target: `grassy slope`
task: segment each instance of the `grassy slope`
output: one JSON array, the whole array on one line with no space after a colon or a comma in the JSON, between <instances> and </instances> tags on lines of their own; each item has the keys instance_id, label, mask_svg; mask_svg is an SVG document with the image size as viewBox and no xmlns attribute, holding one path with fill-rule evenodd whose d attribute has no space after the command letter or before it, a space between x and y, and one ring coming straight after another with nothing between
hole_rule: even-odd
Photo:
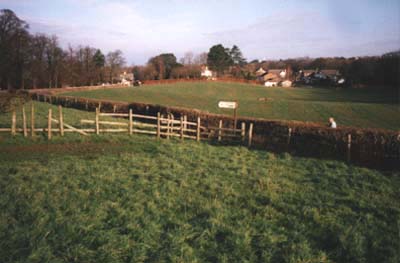
<instances>
[{"instance_id":1,"label":"grassy slope","mask_svg":"<svg viewBox=\"0 0 400 263\"><path fill-rule=\"evenodd\" d=\"M30 127L31 109L31 103L35 104L34 105L35 111L35 128L47 128L48 122L47 118L48 116L48 109L51 108L52 110L52 115L54 119L59 119L58 107L54 105L40 102L33 101L26 104L25 105L26 114L27 118L27 124L28 128ZM95 120L95 112L90 112L82 111L73 109L63 108L64 122L75 127L80 128L94 128L94 125L85 125L80 123L81 119ZM0 128L11 128L11 111L6 113L0 113ZM17 117L17 127L22 129L22 111L21 107L17 107L16 111ZM113 120L113 118L105 117L101 117L101 120ZM57 124L53 122L53 128L58 128ZM124 119L119 118L118 121L120 122L124 122Z\"/></svg>"},{"instance_id":2,"label":"grassy slope","mask_svg":"<svg viewBox=\"0 0 400 263\"><path fill-rule=\"evenodd\" d=\"M400 230L400 181L398 173L384 175L376 171L348 166L341 162L300 158L251 150L241 147L213 146L197 142L156 141L154 137L138 136L92 136L87 138L71 135L48 142L41 136L34 141L20 137L10 138L8 134L0 134L0 257L3 262L138 262L142 261L153 262L167 261L180 262L352 262L399 262ZM65 109L67 115L74 113L76 119L88 113ZM40 103L39 109L45 110L48 105Z\"/></svg>"},{"instance_id":3,"label":"grassy slope","mask_svg":"<svg viewBox=\"0 0 400 263\"><path fill-rule=\"evenodd\" d=\"M266 88L262 86L233 83L201 82L197 83L181 83L143 86L139 88L72 92L66 94L74 96L113 100L118 101L152 103L171 106L180 106L207 110L211 112L231 114L230 111L218 109L217 104L218 100L238 100L240 104L239 114L243 116L259 117L270 119L276 119L310 121L325 123L330 116L334 116L340 125L377 128L400 129L400 118L398 102L398 96L394 94L361 90L340 90L313 88L293 88L289 89L275 88ZM259 101L258 98L267 98L272 100L266 101Z\"/></svg>"}]
</instances>

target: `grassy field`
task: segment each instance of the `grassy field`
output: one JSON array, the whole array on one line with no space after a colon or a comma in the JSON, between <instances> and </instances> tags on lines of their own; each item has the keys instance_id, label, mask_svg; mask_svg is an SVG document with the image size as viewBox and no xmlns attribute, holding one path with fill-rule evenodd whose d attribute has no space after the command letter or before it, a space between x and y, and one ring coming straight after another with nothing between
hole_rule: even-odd
<instances>
[{"instance_id":1,"label":"grassy field","mask_svg":"<svg viewBox=\"0 0 400 263\"><path fill-rule=\"evenodd\" d=\"M160 140L145 136L107 135L84 137L71 134L63 138L56 136L49 142L41 135L35 141L18 136L12 139L9 134L0 134L0 262L400 262L400 172L385 173L347 165L341 162L293 157L287 154L278 155L262 151L250 150L244 147L218 146L188 141ZM65 108L66 119L72 124L90 113ZM38 113L44 117L49 104L35 103ZM9 123L9 114L0 114L0 122L3 127Z\"/></svg>"},{"instance_id":2,"label":"grassy field","mask_svg":"<svg viewBox=\"0 0 400 263\"><path fill-rule=\"evenodd\" d=\"M233 83L209 82L200 82L196 83L180 83L157 85L145 85L141 87L106 90L71 92L64 94L75 96L118 101L151 103L170 106L179 106L199 109L216 113L233 114L229 111L222 110L217 107L218 100L237 100L239 104L239 115L244 116L265 118L269 119L292 120L320 122L325 124L330 116L334 116L339 125L354 126L368 128L382 128L396 130L400 129L399 95L394 93L360 90L342 90L315 88L267 88L262 86ZM263 98L268 99L263 102Z\"/></svg>"}]
</instances>

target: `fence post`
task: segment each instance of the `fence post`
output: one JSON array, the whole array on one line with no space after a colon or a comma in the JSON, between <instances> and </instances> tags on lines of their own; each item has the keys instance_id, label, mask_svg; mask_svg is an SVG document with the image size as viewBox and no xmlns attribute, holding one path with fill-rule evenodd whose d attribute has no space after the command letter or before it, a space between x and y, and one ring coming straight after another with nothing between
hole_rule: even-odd
<instances>
[{"instance_id":1,"label":"fence post","mask_svg":"<svg viewBox=\"0 0 400 263\"><path fill-rule=\"evenodd\" d=\"M85 105L85 109L88 110L88 100L86 100Z\"/></svg>"},{"instance_id":2,"label":"fence post","mask_svg":"<svg viewBox=\"0 0 400 263\"><path fill-rule=\"evenodd\" d=\"M129 109L129 135L132 135L133 131L133 116L132 109Z\"/></svg>"},{"instance_id":3,"label":"fence post","mask_svg":"<svg viewBox=\"0 0 400 263\"><path fill-rule=\"evenodd\" d=\"M351 140L352 142L351 134L348 134L347 139L347 162L350 162L351 160Z\"/></svg>"},{"instance_id":4,"label":"fence post","mask_svg":"<svg viewBox=\"0 0 400 263\"><path fill-rule=\"evenodd\" d=\"M242 122L241 125L241 134L242 142L246 141L245 140L245 126L246 126L245 122Z\"/></svg>"},{"instance_id":5,"label":"fence post","mask_svg":"<svg viewBox=\"0 0 400 263\"><path fill-rule=\"evenodd\" d=\"M222 129L221 131L222 127L222 120L219 120L219 124L218 137L218 141L221 141L222 139Z\"/></svg>"},{"instance_id":6,"label":"fence post","mask_svg":"<svg viewBox=\"0 0 400 263\"><path fill-rule=\"evenodd\" d=\"M292 128L289 128L288 131L287 145L289 145L291 140Z\"/></svg>"},{"instance_id":7,"label":"fence post","mask_svg":"<svg viewBox=\"0 0 400 263\"><path fill-rule=\"evenodd\" d=\"M60 104L58 108L59 112L59 123L60 135L63 136L64 136L64 127L63 116L62 107Z\"/></svg>"},{"instance_id":8,"label":"fence post","mask_svg":"<svg viewBox=\"0 0 400 263\"><path fill-rule=\"evenodd\" d=\"M23 131L24 137L27 137L28 133L27 130L26 115L25 108L23 105L22 107L23 123Z\"/></svg>"},{"instance_id":9,"label":"fence post","mask_svg":"<svg viewBox=\"0 0 400 263\"><path fill-rule=\"evenodd\" d=\"M113 112L115 113L117 108L116 105L113 105Z\"/></svg>"},{"instance_id":10,"label":"fence post","mask_svg":"<svg viewBox=\"0 0 400 263\"><path fill-rule=\"evenodd\" d=\"M171 123L169 127L171 136L174 134L174 123L175 119L173 114L171 112Z\"/></svg>"},{"instance_id":11,"label":"fence post","mask_svg":"<svg viewBox=\"0 0 400 263\"><path fill-rule=\"evenodd\" d=\"M167 139L171 138L170 137L170 114L167 114Z\"/></svg>"},{"instance_id":12,"label":"fence post","mask_svg":"<svg viewBox=\"0 0 400 263\"><path fill-rule=\"evenodd\" d=\"M184 138L183 134L184 136L184 127L183 118L181 115L180 120L180 132L181 140L185 139Z\"/></svg>"},{"instance_id":13,"label":"fence post","mask_svg":"<svg viewBox=\"0 0 400 263\"><path fill-rule=\"evenodd\" d=\"M253 125L253 123L250 123L248 138L248 147L251 147L252 141Z\"/></svg>"},{"instance_id":14,"label":"fence post","mask_svg":"<svg viewBox=\"0 0 400 263\"><path fill-rule=\"evenodd\" d=\"M160 116L160 112L158 112L157 115L157 139L160 139L160 134L161 126L160 128L161 123Z\"/></svg>"},{"instance_id":15,"label":"fence post","mask_svg":"<svg viewBox=\"0 0 400 263\"><path fill-rule=\"evenodd\" d=\"M182 116L184 117L184 128L186 131L187 127L187 115Z\"/></svg>"},{"instance_id":16,"label":"fence post","mask_svg":"<svg viewBox=\"0 0 400 263\"><path fill-rule=\"evenodd\" d=\"M96 135L99 135L99 114L100 108L96 108L95 124L96 126L95 131L96 129Z\"/></svg>"},{"instance_id":17,"label":"fence post","mask_svg":"<svg viewBox=\"0 0 400 263\"><path fill-rule=\"evenodd\" d=\"M35 135L35 120L34 109L34 105L32 101L31 106L31 136L34 137Z\"/></svg>"},{"instance_id":18,"label":"fence post","mask_svg":"<svg viewBox=\"0 0 400 263\"><path fill-rule=\"evenodd\" d=\"M52 136L52 109L49 109L48 112L48 139L51 140Z\"/></svg>"},{"instance_id":19,"label":"fence post","mask_svg":"<svg viewBox=\"0 0 400 263\"><path fill-rule=\"evenodd\" d=\"M201 133L200 135L201 125L201 120L199 116L197 119L197 129L196 138L199 143L201 135Z\"/></svg>"},{"instance_id":20,"label":"fence post","mask_svg":"<svg viewBox=\"0 0 400 263\"><path fill-rule=\"evenodd\" d=\"M15 108L12 112L12 122L11 133L14 137L16 134L16 111Z\"/></svg>"}]
</instances>

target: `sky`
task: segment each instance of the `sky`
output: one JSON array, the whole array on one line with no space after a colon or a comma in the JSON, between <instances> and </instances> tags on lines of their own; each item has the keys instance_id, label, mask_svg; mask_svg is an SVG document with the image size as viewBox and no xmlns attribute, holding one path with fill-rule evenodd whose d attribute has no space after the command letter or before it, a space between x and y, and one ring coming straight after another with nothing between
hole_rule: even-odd
<instances>
[{"instance_id":1,"label":"sky","mask_svg":"<svg viewBox=\"0 0 400 263\"><path fill-rule=\"evenodd\" d=\"M62 46L88 45L100 49L105 53L118 49L122 50L129 64L134 65L145 64L150 57L163 53L172 52L179 58L189 51L196 53L207 52L211 46L220 43L227 47L237 44L247 59L280 59L302 57L342 56L347 57L371 55L377 55L400 49L400 0L309 0L305 1L283 0L201 0L56 0L0 0L0 9L7 8L12 10L22 19L29 23L31 33L56 34Z\"/></svg>"}]
</instances>

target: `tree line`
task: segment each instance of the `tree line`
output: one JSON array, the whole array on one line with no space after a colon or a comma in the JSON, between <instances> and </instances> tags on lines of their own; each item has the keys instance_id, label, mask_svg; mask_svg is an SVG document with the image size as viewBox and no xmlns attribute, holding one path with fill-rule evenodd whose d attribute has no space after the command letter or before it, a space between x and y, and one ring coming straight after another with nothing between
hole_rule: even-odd
<instances>
[{"instance_id":1,"label":"tree line","mask_svg":"<svg viewBox=\"0 0 400 263\"><path fill-rule=\"evenodd\" d=\"M225 74L229 74L229 68L233 66L237 66L241 67L245 65L246 61L243 56L239 48L235 44L231 49L226 48L219 44L210 48L209 52L204 52L196 55L192 52L186 52L182 58L178 61L175 55L171 53L164 53L151 58L150 58L145 66L137 66L133 67L133 72L136 78L142 80L180 79L179 78L191 79L200 78L201 76L201 70L203 66L208 65L210 69L217 72L221 76Z\"/></svg>"},{"instance_id":2,"label":"tree line","mask_svg":"<svg viewBox=\"0 0 400 263\"><path fill-rule=\"evenodd\" d=\"M256 72L259 68L268 69L285 69L289 67L295 74L302 70L312 70L333 69L338 71L347 81L352 87L370 87L391 89L400 87L400 51L391 52L378 56L350 57L351 58L339 57L331 57L311 58L307 57L281 60L265 60L263 61L255 60L248 62L242 53L239 47L235 45L231 48L224 47L221 43L211 47L207 53L202 53L194 59L193 52L187 52L178 64L175 54L162 54L152 58L148 62L146 66L136 67L134 69L135 76L142 80L153 80L177 78L200 78L201 65L206 65L220 77L226 77L251 80L257 80Z\"/></svg>"},{"instance_id":3,"label":"tree line","mask_svg":"<svg viewBox=\"0 0 400 263\"><path fill-rule=\"evenodd\" d=\"M57 37L43 34L31 34L29 31L29 25L24 21L17 17L13 11L3 8L0 12L0 89L20 89L43 88L57 88L69 85L73 86L92 85L107 82L111 83L115 82L121 69L125 64L125 60L120 50L112 51L105 55L99 49L88 46L69 47L64 50L60 45Z\"/></svg>"},{"instance_id":4,"label":"tree line","mask_svg":"<svg viewBox=\"0 0 400 263\"><path fill-rule=\"evenodd\" d=\"M300 70L336 69L354 86L370 86L390 88L400 87L400 51L387 53L381 56L358 57L346 58L342 57L314 58L300 58L280 60L255 60L248 62L237 45L230 48L225 47L221 44L214 45L208 51L196 55L192 52L186 52L179 61L173 53L163 53L149 59L146 65L125 68L126 62L120 49L104 55L100 49L87 46L70 47L62 49L56 36L48 36L44 34L30 34L28 24L16 16L11 10L3 9L0 13L0 89L56 88L66 86L96 85L102 83L115 83L122 69L134 73L135 79L140 80L150 80L200 78L202 67L206 65L220 77L227 77L251 80L256 79L256 72L258 68L271 69L284 69L290 67L294 73Z\"/></svg>"}]
</instances>

